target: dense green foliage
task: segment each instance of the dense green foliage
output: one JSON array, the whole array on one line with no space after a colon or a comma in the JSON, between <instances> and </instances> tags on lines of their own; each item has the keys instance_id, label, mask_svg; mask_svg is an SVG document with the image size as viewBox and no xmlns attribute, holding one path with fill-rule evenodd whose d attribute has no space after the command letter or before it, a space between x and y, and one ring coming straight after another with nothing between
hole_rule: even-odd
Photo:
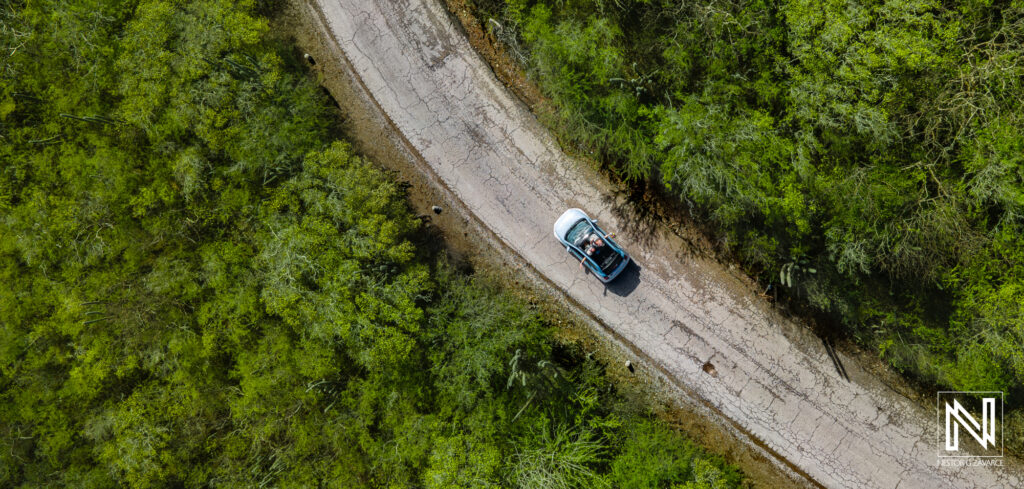
<instances>
[{"instance_id":1,"label":"dense green foliage","mask_svg":"<svg viewBox=\"0 0 1024 489\"><path fill-rule=\"evenodd\" d=\"M0 412L0 487L545 487L721 488L738 486L741 475L616 394L598 363L554 342L540 312L482 278L458 273L423 248L421 223L407 210L400 187L329 134L332 116L316 85L304 76L288 45L269 39L264 5L233 1L18 0L0 6L0 162Z\"/></svg>"},{"instance_id":2,"label":"dense green foliage","mask_svg":"<svg viewBox=\"0 0 1024 489\"><path fill-rule=\"evenodd\" d=\"M738 254L765 285L773 283L842 324L855 339L874 347L893 365L926 381L963 390L1005 390L1018 407L1024 376L1024 113L1024 3L995 1L941 2L926 0L859 1L747 0L681 2L672 0L475 0L482 18L497 17L503 29L497 30L553 103L550 118L567 144L598 152L602 162L625 180L657 182L713 224L728 249Z\"/></svg>"}]
</instances>

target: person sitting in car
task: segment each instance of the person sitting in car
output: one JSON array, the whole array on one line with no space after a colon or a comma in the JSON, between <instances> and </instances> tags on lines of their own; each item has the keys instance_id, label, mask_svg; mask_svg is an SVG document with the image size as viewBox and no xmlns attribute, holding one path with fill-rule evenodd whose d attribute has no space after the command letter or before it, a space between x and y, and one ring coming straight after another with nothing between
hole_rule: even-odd
<instances>
[{"instance_id":1,"label":"person sitting in car","mask_svg":"<svg viewBox=\"0 0 1024 489\"><path fill-rule=\"evenodd\" d=\"M584 243L583 249L587 256L581 259L580 266L582 268L588 257L592 256L605 246L603 239L596 234L590 234ZM614 237L615 233L611 233L605 236L607 238Z\"/></svg>"}]
</instances>

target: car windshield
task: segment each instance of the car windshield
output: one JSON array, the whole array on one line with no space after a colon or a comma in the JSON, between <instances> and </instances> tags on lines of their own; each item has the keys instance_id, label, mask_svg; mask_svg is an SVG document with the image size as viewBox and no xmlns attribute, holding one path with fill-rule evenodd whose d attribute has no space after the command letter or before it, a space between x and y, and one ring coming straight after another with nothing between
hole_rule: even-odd
<instances>
[{"instance_id":1,"label":"car windshield","mask_svg":"<svg viewBox=\"0 0 1024 489\"><path fill-rule=\"evenodd\" d=\"M582 246L582 239L586 237L593 229L587 220L581 219L571 227L565 238L568 243L571 243L576 246Z\"/></svg>"}]
</instances>

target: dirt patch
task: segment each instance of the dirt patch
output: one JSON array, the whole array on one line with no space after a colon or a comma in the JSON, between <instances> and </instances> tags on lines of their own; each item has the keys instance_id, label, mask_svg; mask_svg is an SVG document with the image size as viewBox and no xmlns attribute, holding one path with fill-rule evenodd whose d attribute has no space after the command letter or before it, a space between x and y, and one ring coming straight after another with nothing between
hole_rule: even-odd
<instances>
[{"instance_id":1,"label":"dirt patch","mask_svg":"<svg viewBox=\"0 0 1024 489\"><path fill-rule=\"evenodd\" d=\"M498 40L494 34L493 27L502 28L496 21L488 20L493 29L485 29L483 24L473 13L473 9L466 0L445 0L448 11L456 17L470 43L474 48L486 61L498 79L529 107L535 111L543 109L546 102L538 87L528 80L525 73L521 67L509 54L503 43Z\"/></svg>"}]
</instances>

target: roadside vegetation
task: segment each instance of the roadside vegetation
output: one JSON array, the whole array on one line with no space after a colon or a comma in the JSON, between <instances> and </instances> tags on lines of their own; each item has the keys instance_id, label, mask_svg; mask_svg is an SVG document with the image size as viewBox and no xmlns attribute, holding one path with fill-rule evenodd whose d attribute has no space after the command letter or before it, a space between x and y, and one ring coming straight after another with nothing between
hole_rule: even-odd
<instances>
[{"instance_id":1,"label":"roadside vegetation","mask_svg":"<svg viewBox=\"0 0 1024 489\"><path fill-rule=\"evenodd\" d=\"M460 272L424 241L425 229L408 209L400 186L333 136L337 117L288 44L270 39L267 18L276 6L269 2L226 1L15 0L0 6L0 340L0 487L322 487L721 488L742 486L743 476L616 392L599 364L574 345L556 343L543 313L483 276Z\"/></svg>"},{"instance_id":2,"label":"roadside vegetation","mask_svg":"<svg viewBox=\"0 0 1024 489\"><path fill-rule=\"evenodd\" d=\"M1024 239L1024 2L944 2L909 0L845 2L742 0L681 2L664 0L471 0L479 20L523 66L548 99L539 111L567 147L592 156L627 184L653 184L709 223L723 250L738 257L763 286L779 287L812 315L842 326L846 335L873 349L892 366L926 384L967 391L1006 390L1018 431L1024 424ZM1020 452L1024 429L1015 435Z\"/></svg>"}]
</instances>

